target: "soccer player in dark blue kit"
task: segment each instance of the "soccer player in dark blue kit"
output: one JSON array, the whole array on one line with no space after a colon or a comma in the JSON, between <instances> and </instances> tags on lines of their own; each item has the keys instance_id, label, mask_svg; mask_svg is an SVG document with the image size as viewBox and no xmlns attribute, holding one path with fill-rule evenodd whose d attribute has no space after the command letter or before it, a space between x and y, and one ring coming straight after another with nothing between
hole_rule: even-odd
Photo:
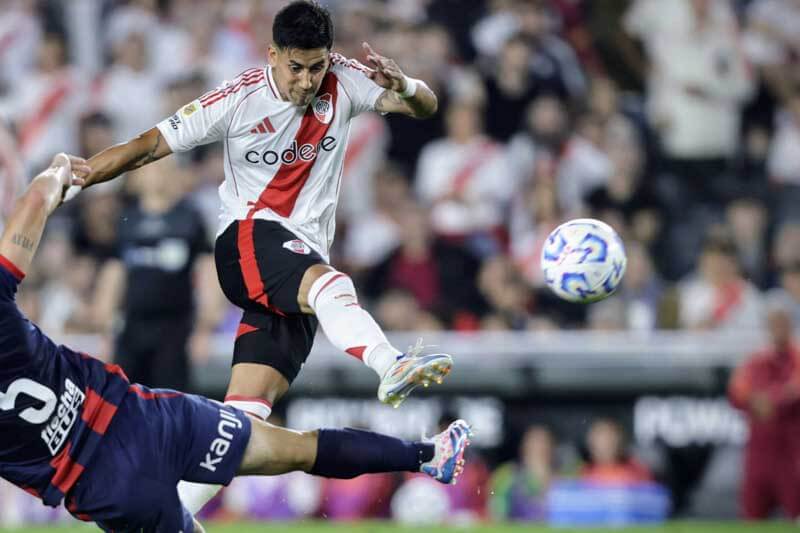
<instances>
[{"instance_id":1,"label":"soccer player in dark blue kit","mask_svg":"<svg viewBox=\"0 0 800 533\"><path fill-rule=\"evenodd\" d=\"M463 467L463 453L469 441L470 427L461 419L429 441L410 442L366 431L348 429L299 432L270 425L232 407L202 397L130 384L122 369L55 343L22 315L15 303L15 293L33 258L48 217L61 202L66 189L83 182L72 173L88 172L86 160L58 153L50 167L36 177L17 203L0 239L0 476L55 507L63 503L77 519L96 522L104 531L185 533L203 530L181 503L176 486L179 480L227 485L235 475L274 475L297 470L324 477L349 478L370 472L421 471L444 483L453 482Z\"/></svg>"}]
</instances>

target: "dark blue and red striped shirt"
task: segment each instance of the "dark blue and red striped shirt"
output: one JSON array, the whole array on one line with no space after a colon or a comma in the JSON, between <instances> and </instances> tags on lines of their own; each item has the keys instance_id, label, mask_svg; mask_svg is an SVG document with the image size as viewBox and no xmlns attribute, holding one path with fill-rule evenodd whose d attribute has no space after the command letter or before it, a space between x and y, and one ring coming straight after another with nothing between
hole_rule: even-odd
<instances>
[{"instance_id":1,"label":"dark blue and red striped shirt","mask_svg":"<svg viewBox=\"0 0 800 533\"><path fill-rule=\"evenodd\" d=\"M41 499L46 505L57 506L78 479L100 443L130 385L121 369L55 343L21 313L15 303L16 289L25 274L0 255L0 476Z\"/></svg>"}]
</instances>

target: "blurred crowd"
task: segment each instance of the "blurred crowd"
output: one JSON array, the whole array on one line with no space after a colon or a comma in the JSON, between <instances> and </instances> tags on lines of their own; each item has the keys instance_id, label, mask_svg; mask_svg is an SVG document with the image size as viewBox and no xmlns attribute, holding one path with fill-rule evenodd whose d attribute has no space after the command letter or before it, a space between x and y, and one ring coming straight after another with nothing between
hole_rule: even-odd
<instances>
[{"instance_id":1,"label":"blurred crowd","mask_svg":"<svg viewBox=\"0 0 800 533\"><path fill-rule=\"evenodd\" d=\"M800 129L800 2L793 0L640 0L605 2L561 0L328 0L336 28L335 49L360 60L362 40L398 62L407 74L425 80L440 97L439 114L429 121L365 113L353 123L345 165L332 264L352 274L377 319L389 330L517 330L571 328L652 330L657 328L736 329L763 327L763 297L767 290L785 290L795 302L795 317L800 319ZM190 101L248 67L264 64L273 16L282 0L1 0L0 21L0 209L4 210L29 177L58 150L88 156L142 132ZM110 333L120 300L106 297L107 263L119 257L118 241L127 208L140 202L177 203L186 197L203 220L209 252L216 229L216 188L223 178L222 148L213 144L182 159L173 157L118 182L90 189L60 211L59 222L50 225L41 255L20 296L23 308L49 332ZM581 215L603 219L620 232L627 246L628 271L618 297L587 307L561 303L544 288L538 260L544 238L558 223ZM199 319L192 347L195 357L206 357L208 334L236 329L237 316L217 291L212 264L201 255L193 262Z\"/></svg>"}]
</instances>

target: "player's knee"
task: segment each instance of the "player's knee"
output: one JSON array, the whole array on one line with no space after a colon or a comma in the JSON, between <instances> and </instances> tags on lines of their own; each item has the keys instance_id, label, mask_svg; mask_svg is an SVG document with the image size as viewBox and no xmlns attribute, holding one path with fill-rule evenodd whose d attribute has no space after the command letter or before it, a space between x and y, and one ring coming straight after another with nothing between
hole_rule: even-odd
<instances>
[{"instance_id":1,"label":"player's knee","mask_svg":"<svg viewBox=\"0 0 800 533\"><path fill-rule=\"evenodd\" d=\"M318 278L311 287L308 294L308 304L310 308L317 312L318 307L328 302L335 301L339 304L344 305L358 305L356 292L354 284L351 278L346 274L333 270L331 270Z\"/></svg>"},{"instance_id":2,"label":"player's knee","mask_svg":"<svg viewBox=\"0 0 800 533\"><path fill-rule=\"evenodd\" d=\"M321 264L317 264L308 268L303 275L298 292L298 303L304 312L309 312L311 308L312 295L318 291L321 285L318 284L320 279L331 273L337 272L329 265Z\"/></svg>"}]
</instances>

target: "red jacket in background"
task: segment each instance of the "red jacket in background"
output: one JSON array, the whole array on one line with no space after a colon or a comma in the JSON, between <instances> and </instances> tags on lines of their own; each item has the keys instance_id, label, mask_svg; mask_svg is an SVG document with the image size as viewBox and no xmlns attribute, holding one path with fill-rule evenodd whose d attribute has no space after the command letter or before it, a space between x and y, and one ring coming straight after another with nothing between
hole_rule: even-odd
<instances>
[{"instance_id":1,"label":"red jacket in background","mask_svg":"<svg viewBox=\"0 0 800 533\"><path fill-rule=\"evenodd\" d=\"M757 353L736 369L729 386L729 396L732 404L746 413L749 423L750 435L745 454L744 475L742 495L744 517L755 519L766 518L779 503L790 518L800 517L800 349L792 344L779 352L774 348L769 348ZM758 413L753 404L755 400L767 406L764 413Z\"/></svg>"}]
</instances>

